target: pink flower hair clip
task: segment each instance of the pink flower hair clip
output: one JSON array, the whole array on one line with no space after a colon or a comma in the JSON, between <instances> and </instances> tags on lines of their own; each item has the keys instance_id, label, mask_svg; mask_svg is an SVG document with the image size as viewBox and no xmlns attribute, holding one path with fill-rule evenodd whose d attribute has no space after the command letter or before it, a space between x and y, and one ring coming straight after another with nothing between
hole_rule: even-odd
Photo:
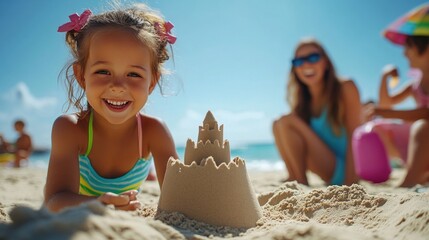
<instances>
[{"instance_id":1,"label":"pink flower hair clip","mask_svg":"<svg viewBox=\"0 0 429 240\"><path fill-rule=\"evenodd\" d=\"M74 30L77 32L81 31L81 30L87 23L89 19L89 18L92 14L92 12L88 9L87 8L80 16L76 13L75 13L69 16L70 22L68 22L60 26L57 31L60 32L67 32L73 30Z\"/></svg>"},{"instance_id":2,"label":"pink flower hair clip","mask_svg":"<svg viewBox=\"0 0 429 240\"><path fill-rule=\"evenodd\" d=\"M162 30L159 23L155 23L155 28L157 32L157 33L161 38L162 40L166 40L168 43L173 44L175 43L177 38L173 35L171 33L171 29L175 26L170 22L165 22L163 25L165 32L163 31Z\"/></svg>"}]
</instances>

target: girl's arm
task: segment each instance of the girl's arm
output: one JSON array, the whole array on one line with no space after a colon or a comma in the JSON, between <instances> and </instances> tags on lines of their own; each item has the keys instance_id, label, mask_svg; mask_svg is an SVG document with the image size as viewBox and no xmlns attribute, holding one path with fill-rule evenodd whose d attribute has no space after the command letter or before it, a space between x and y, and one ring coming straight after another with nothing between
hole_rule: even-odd
<instances>
[{"instance_id":1,"label":"girl's arm","mask_svg":"<svg viewBox=\"0 0 429 240\"><path fill-rule=\"evenodd\" d=\"M116 209L127 210L134 210L141 205L136 199L137 191L131 191L125 192L119 195L112 193L106 193L98 197L83 196L79 194L79 165L78 161L79 147L78 141L79 137L79 130L77 126L77 121L76 116L65 115L57 118L53 125L52 134L52 146L45 189L45 196L44 203L46 207L52 211L58 211L66 207L74 206L87 201L96 199L105 204L110 204L114 205Z\"/></svg>"},{"instance_id":2,"label":"girl's arm","mask_svg":"<svg viewBox=\"0 0 429 240\"><path fill-rule=\"evenodd\" d=\"M352 135L355 129L361 124L361 120L360 116L361 112L361 106L359 93L357 88L353 81L349 80L342 83L342 98L344 101L344 116L345 124L347 132L347 139L348 141L346 157L346 163L345 184L350 185L357 182L358 178L355 171L354 162L352 151L352 144L351 146L352 139Z\"/></svg>"},{"instance_id":3,"label":"girl's arm","mask_svg":"<svg viewBox=\"0 0 429 240\"><path fill-rule=\"evenodd\" d=\"M57 118L53 125L52 134L52 146L48 169L47 178L45 188L45 196L44 203L51 211L57 211L67 206L77 205L94 198L83 196L78 194L79 184L79 169L78 160L79 148L78 146L79 132L76 125L77 123L77 117L69 115L64 115Z\"/></svg>"},{"instance_id":4,"label":"girl's arm","mask_svg":"<svg viewBox=\"0 0 429 240\"><path fill-rule=\"evenodd\" d=\"M427 108L420 108L409 110L395 110L391 109L375 108L374 111L374 115L383 116L381 117L388 118L392 118L401 119L405 121L416 121L420 119L429 119L429 109Z\"/></svg>"},{"instance_id":5,"label":"girl's arm","mask_svg":"<svg viewBox=\"0 0 429 240\"><path fill-rule=\"evenodd\" d=\"M159 183L160 189L162 186L168 161L171 156L175 159L178 159L178 157L173 139L167 127L164 123L159 120L152 118L148 119L148 127L150 139L150 150L154 159L157 177Z\"/></svg>"},{"instance_id":6,"label":"girl's arm","mask_svg":"<svg viewBox=\"0 0 429 240\"><path fill-rule=\"evenodd\" d=\"M403 88L398 92L392 95L389 95L387 82L389 77L395 76L399 75L397 73L396 67L383 73L381 81L381 83L379 91L379 106L385 108L391 108L392 106L397 104L403 101L408 97L411 96L412 91L411 87L411 83Z\"/></svg>"}]
</instances>

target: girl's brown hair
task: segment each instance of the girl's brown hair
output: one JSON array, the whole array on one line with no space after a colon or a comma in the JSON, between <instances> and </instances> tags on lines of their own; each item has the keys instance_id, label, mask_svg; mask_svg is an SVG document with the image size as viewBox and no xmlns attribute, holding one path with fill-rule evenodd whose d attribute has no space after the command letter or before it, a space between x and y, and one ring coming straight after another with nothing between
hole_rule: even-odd
<instances>
[{"instance_id":1,"label":"girl's brown hair","mask_svg":"<svg viewBox=\"0 0 429 240\"><path fill-rule=\"evenodd\" d=\"M341 102L340 104L341 89L340 81L336 74L334 66L331 60L321 44L316 39L307 39L300 41L295 49L295 55L297 50L305 46L309 46L310 45L316 47L321 55L326 60L327 66L323 76L324 88L324 100L328 108L328 120L332 125L335 134L340 135L340 128L343 124L342 117L343 108ZM287 85L287 100L293 112L294 112L308 124L310 123L311 113L311 103L312 97L308 88L301 80L295 72L293 65L290 71L288 84Z\"/></svg>"},{"instance_id":2,"label":"girl's brown hair","mask_svg":"<svg viewBox=\"0 0 429 240\"><path fill-rule=\"evenodd\" d=\"M423 54L425 52L429 45L429 36L417 36L409 35L411 36L407 36L405 44L409 46L416 46L417 49L419 54Z\"/></svg>"}]
</instances>

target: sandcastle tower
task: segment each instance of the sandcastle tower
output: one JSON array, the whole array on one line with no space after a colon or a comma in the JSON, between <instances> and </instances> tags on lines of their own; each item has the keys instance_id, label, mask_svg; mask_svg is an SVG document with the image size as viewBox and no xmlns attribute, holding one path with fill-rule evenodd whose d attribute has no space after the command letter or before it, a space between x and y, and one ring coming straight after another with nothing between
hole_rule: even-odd
<instances>
[{"instance_id":1,"label":"sandcastle tower","mask_svg":"<svg viewBox=\"0 0 429 240\"><path fill-rule=\"evenodd\" d=\"M237 157L231 160L229 142L223 140L223 125L219 126L210 110L199 128L198 140L196 144L191 139L187 141L183 163L171 157L168 162L160 197L158 208L162 211L179 212L190 218L213 225L250 228L255 226L258 219L262 218L262 212L248 177L244 160Z\"/></svg>"},{"instance_id":2,"label":"sandcastle tower","mask_svg":"<svg viewBox=\"0 0 429 240\"><path fill-rule=\"evenodd\" d=\"M186 165L190 165L195 161L199 166L202 160L208 158L210 155L214 160L217 166L223 163L229 164L230 160L230 149L228 141L223 141L223 124L218 129L218 124L213 115L209 110L203 122L203 126L199 126L199 131L197 144L190 139L188 139L185 150L184 160Z\"/></svg>"}]
</instances>

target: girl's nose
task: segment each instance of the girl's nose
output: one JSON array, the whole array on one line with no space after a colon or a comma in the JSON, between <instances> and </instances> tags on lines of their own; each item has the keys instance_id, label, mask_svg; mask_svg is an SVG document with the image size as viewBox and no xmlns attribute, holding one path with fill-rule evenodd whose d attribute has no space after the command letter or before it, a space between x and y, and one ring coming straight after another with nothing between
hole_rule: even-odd
<instances>
[{"instance_id":1,"label":"girl's nose","mask_svg":"<svg viewBox=\"0 0 429 240\"><path fill-rule=\"evenodd\" d=\"M117 79L115 79L110 86L110 91L112 91L114 93L121 93L125 91L125 85L123 80L119 78Z\"/></svg>"}]
</instances>

